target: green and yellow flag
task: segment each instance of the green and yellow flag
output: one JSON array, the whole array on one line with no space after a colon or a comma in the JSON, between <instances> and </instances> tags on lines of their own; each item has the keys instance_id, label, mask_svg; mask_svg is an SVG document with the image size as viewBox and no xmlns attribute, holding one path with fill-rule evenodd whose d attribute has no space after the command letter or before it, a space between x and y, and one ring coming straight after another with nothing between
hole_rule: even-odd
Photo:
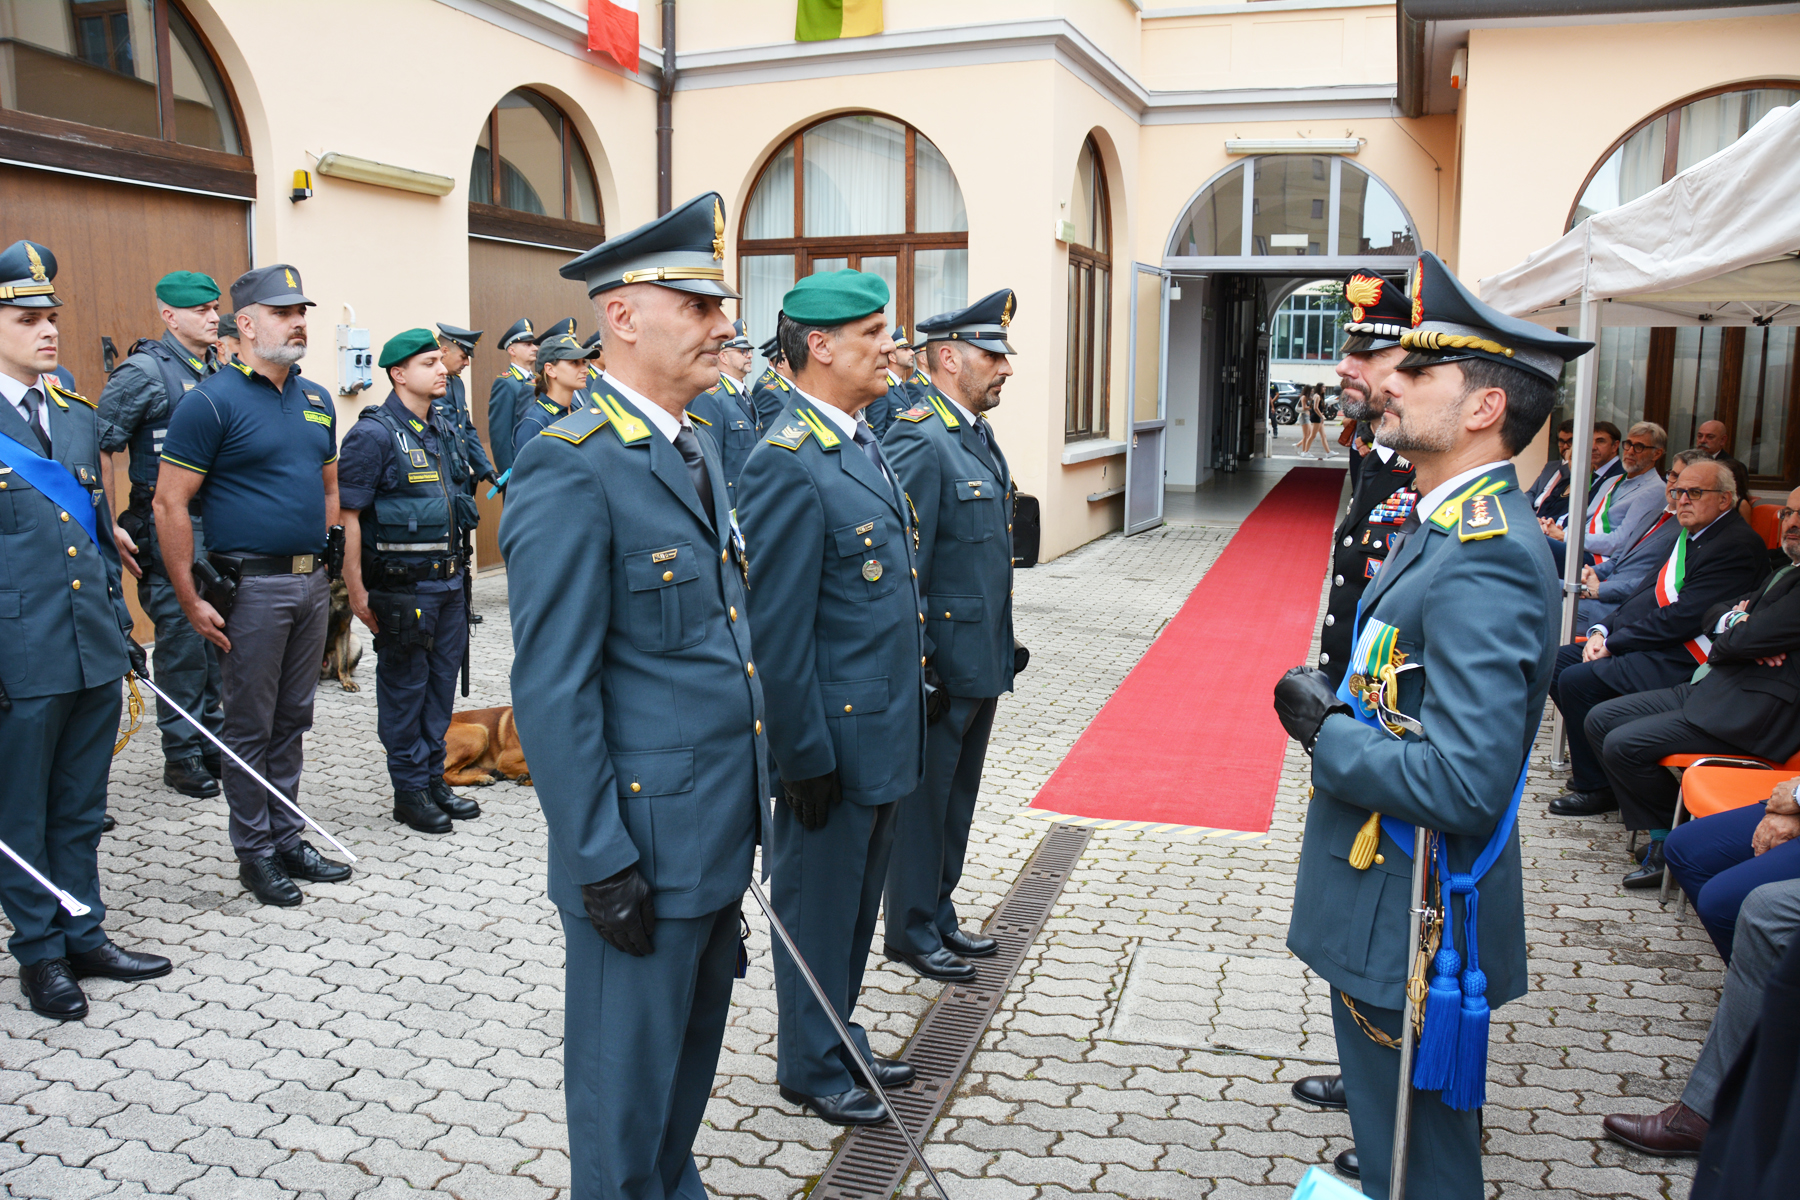
<instances>
[{"instance_id":1,"label":"green and yellow flag","mask_svg":"<svg viewBox=\"0 0 1800 1200\"><path fill-rule=\"evenodd\" d=\"M795 40L800 41L814 41L865 36L883 32L882 0L797 0Z\"/></svg>"}]
</instances>

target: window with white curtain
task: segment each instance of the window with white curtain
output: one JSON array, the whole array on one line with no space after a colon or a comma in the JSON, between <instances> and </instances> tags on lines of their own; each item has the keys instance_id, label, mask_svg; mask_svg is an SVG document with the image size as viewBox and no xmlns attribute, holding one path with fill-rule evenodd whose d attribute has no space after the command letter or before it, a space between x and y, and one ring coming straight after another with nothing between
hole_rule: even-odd
<instances>
[{"instance_id":1,"label":"window with white curtain","mask_svg":"<svg viewBox=\"0 0 1800 1200\"><path fill-rule=\"evenodd\" d=\"M888 311L891 321L912 330L913 321L968 304L967 215L963 195L948 161L929 139L904 123L880 114L837 116L802 129L773 152L762 167L743 213L738 246L742 312L754 343L772 336L783 293L802 275L853 268L882 276L895 297Z\"/></svg>"}]
</instances>

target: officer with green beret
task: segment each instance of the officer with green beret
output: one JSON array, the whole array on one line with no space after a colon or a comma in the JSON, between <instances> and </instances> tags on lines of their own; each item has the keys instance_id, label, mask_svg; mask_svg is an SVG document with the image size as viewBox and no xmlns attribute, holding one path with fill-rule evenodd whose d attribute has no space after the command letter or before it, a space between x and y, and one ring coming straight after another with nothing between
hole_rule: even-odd
<instances>
[{"instance_id":1,"label":"officer with green beret","mask_svg":"<svg viewBox=\"0 0 1800 1200\"><path fill-rule=\"evenodd\" d=\"M770 430L792 397L792 380L777 337L772 337L758 348L768 366L751 387L751 398L760 429Z\"/></svg>"},{"instance_id":2,"label":"officer with green beret","mask_svg":"<svg viewBox=\"0 0 1800 1200\"><path fill-rule=\"evenodd\" d=\"M216 648L199 635L183 614L157 544L152 506L163 443L173 416L191 388L218 369L219 286L206 274L182 270L165 275L154 287L158 313L167 330L160 339L139 339L108 380L98 402L103 471L112 478L114 453L129 451L130 502L117 521L118 548L124 568L136 576L139 602L154 624L157 683L173 700L217 735L222 725L220 665ZM158 698L157 719L164 758L164 783L181 794L202 799L220 794L221 753L183 717ZM203 521L194 511L194 560L205 553ZM176 565L185 574L188 562Z\"/></svg>"},{"instance_id":3,"label":"officer with green beret","mask_svg":"<svg viewBox=\"0 0 1800 1200\"><path fill-rule=\"evenodd\" d=\"M58 359L56 258L46 246L22 240L0 252L0 506L0 563L5 563L9 604L0 643L0 758L7 779L0 810L0 836L15 853L88 907L76 916L10 861L0 868L0 903L13 930L8 947L20 965L21 987L33 1012L57 1020L81 1019L89 1009L77 979L93 976L140 981L169 973L168 958L123 950L108 941L96 860L121 704L121 679L129 670L147 676L143 650L130 640L132 621L122 593L120 564L103 486L95 404L60 387L51 371Z\"/></svg>"},{"instance_id":4,"label":"officer with green beret","mask_svg":"<svg viewBox=\"0 0 1800 1200\"><path fill-rule=\"evenodd\" d=\"M477 519L459 436L435 408L448 382L442 351L429 329L410 329L387 340L377 361L392 386L385 403L365 408L343 442L339 459L339 502L345 526L344 578L352 611L373 634L377 656L378 728L394 790L393 817L422 832L450 833L453 821L480 816L478 804L453 792L444 780L445 736L453 709L456 681L467 650L464 536Z\"/></svg>"},{"instance_id":5,"label":"officer with green beret","mask_svg":"<svg viewBox=\"0 0 1800 1200\"><path fill-rule=\"evenodd\" d=\"M488 439L492 463L503 479L512 466L513 448L512 433L534 390L533 370L537 351L536 335L528 318L520 318L501 335L497 345L508 357L508 366L492 383L487 406Z\"/></svg>"},{"instance_id":6,"label":"officer with green beret","mask_svg":"<svg viewBox=\"0 0 1800 1200\"><path fill-rule=\"evenodd\" d=\"M575 409L587 404L591 383L587 370L588 364L598 357L599 349L584 347L572 333L543 337L538 347L533 396L523 407L513 433L514 456L530 440Z\"/></svg>"},{"instance_id":7,"label":"officer with green beret","mask_svg":"<svg viewBox=\"0 0 1800 1200\"><path fill-rule=\"evenodd\" d=\"M731 507L735 509L739 479L750 454L757 444L762 427L745 381L751 361L751 345L745 332L744 321L734 321L734 334L720 350L720 373L717 383L696 397L689 405L690 415L707 427L723 452L725 472Z\"/></svg>"},{"instance_id":8,"label":"officer with green beret","mask_svg":"<svg viewBox=\"0 0 1800 1200\"><path fill-rule=\"evenodd\" d=\"M717 447L685 414L690 399L716 377L719 348L732 331L720 301L737 297L724 282L722 202L707 193L563 266L563 276L584 280L599 320L609 365L594 398L520 448L499 543L510 564L514 717L548 831L548 887L566 939L565 1086L572 1200L697 1200L705 1194L692 1153L714 1081L737 962L742 904L769 793L760 661L752 655L742 544L731 521Z\"/></svg>"},{"instance_id":9,"label":"officer with green beret","mask_svg":"<svg viewBox=\"0 0 1800 1200\"><path fill-rule=\"evenodd\" d=\"M883 1086L909 1082L915 1070L903 1062L875 1059L861 1027L851 1022L879 909L899 804L918 784L923 771L926 721L925 642L910 505L861 412L885 396L888 359L893 347L884 313L890 292L880 276L849 270L805 277L785 295L777 335L796 374L791 402L750 457L740 482L739 519L752 554L750 609L770 716L770 737L784 795L763 845L773 873L772 902ZM783 1097L839 1125L875 1124L888 1119L784 949L775 952L779 1013L778 1079Z\"/></svg>"}]
</instances>

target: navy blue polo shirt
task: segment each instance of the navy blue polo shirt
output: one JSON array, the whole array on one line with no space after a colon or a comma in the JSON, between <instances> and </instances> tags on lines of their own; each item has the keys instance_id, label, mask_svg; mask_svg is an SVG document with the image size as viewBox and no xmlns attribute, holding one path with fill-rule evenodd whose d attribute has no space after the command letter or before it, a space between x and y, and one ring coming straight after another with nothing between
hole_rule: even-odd
<instances>
[{"instance_id":1,"label":"navy blue polo shirt","mask_svg":"<svg viewBox=\"0 0 1800 1200\"><path fill-rule=\"evenodd\" d=\"M236 557L273 557L323 553L327 533L322 468L336 461L335 412L329 393L291 368L282 389L235 359L189 391L174 415L163 448L163 461L205 475L198 497L205 517L207 549Z\"/></svg>"}]
</instances>

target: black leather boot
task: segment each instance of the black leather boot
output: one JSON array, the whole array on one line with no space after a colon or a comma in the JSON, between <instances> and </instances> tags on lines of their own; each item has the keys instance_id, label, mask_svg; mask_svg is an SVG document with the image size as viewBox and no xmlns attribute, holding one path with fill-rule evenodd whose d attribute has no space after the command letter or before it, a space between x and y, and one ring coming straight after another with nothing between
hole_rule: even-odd
<instances>
[{"instance_id":1,"label":"black leather boot","mask_svg":"<svg viewBox=\"0 0 1800 1200\"><path fill-rule=\"evenodd\" d=\"M165 763L164 783L182 795L198 798L208 798L219 795L221 788L219 782L206 768L201 756L195 755L184 758L169 760Z\"/></svg>"},{"instance_id":2,"label":"black leather boot","mask_svg":"<svg viewBox=\"0 0 1800 1200\"><path fill-rule=\"evenodd\" d=\"M450 833L453 828L452 820L432 799L427 790L396 790L394 798L393 817L417 831L435 834Z\"/></svg>"},{"instance_id":3,"label":"black leather boot","mask_svg":"<svg viewBox=\"0 0 1800 1200\"><path fill-rule=\"evenodd\" d=\"M455 794L441 776L434 776L430 782L429 793L432 800L445 814L456 820L469 820L480 816L481 811L477 802L470 798Z\"/></svg>"},{"instance_id":4,"label":"black leather boot","mask_svg":"<svg viewBox=\"0 0 1800 1200\"><path fill-rule=\"evenodd\" d=\"M1659 840L1649 842L1648 850L1640 865L1624 877L1621 885L1628 889L1644 889L1661 886L1665 866L1664 843Z\"/></svg>"},{"instance_id":5,"label":"black leather boot","mask_svg":"<svg viewBox=\"0 0 1800 1200\"><path fill-rule=\"evenodd\" d=\"M201 758L206 770L217 779L222 779L222 770L223 754L216 749L201 752Z\"/></svg>"}]
</instances>

